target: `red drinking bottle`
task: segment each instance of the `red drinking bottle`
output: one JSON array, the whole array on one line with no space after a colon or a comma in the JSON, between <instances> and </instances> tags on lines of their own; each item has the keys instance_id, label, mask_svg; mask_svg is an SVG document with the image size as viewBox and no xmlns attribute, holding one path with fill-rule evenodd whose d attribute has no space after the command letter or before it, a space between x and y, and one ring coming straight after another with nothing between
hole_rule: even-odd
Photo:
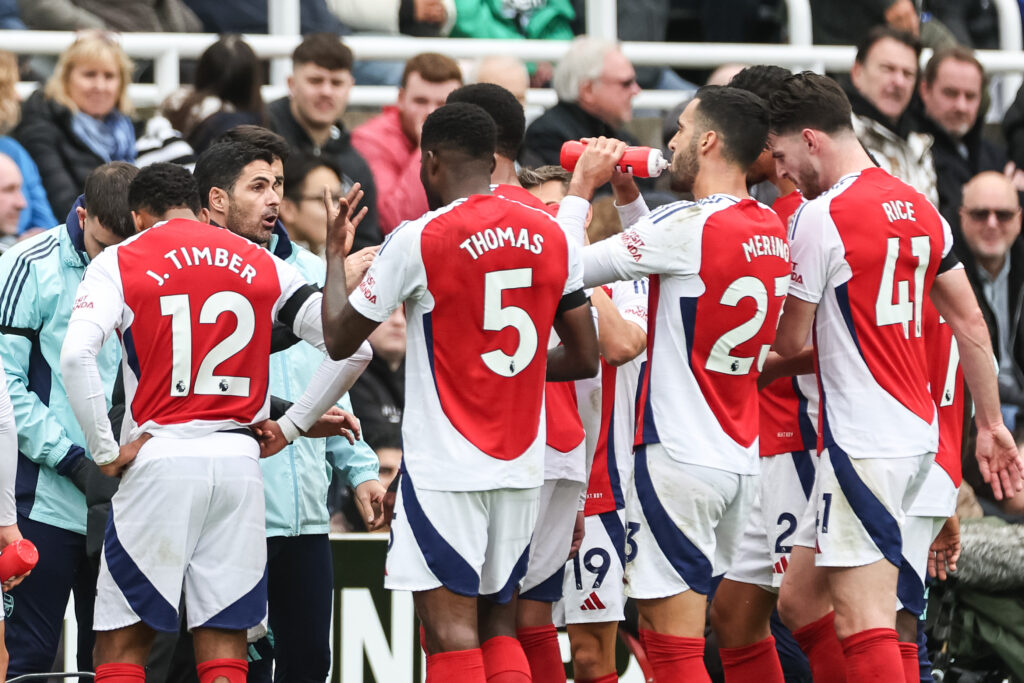
<instances>
[{"instance_id":1,"label":"red drinking bottle","mask_svg":"<svg viewBox=\"0 0 1024 683\"><path fill-rule=\"evenodd\" d=\"M665 160L660 149L643 146L631 146L626 148L616 167L622 172L631 174L635 177L659 177L663 170L669 168L669 162ZM573 140L563 143L560 154L560 164L566 171L572 171L586 146L586 142Z\"/></svg>"},{"instance_id":2,"label":"red drinking bottle","mask_svg":"<svg viewBox=\"0 0 1024 683\"><path fill-rule=\"evenodd\" d=\"M4 582L14 576L22 575L34 568L39 558L37 549L29 539L21 539L5 547L0 555L0 583Z\"/></svg>"}]
</instances>

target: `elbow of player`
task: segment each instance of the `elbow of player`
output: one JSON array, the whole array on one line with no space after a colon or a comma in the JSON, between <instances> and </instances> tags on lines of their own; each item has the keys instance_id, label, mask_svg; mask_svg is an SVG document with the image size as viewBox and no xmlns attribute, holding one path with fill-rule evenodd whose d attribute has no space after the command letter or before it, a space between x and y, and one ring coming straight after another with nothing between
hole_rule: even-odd
<instances>
[{"instance_id":1,"label":"elbow of player","mask_svg":"<svg viewBox=\"0 0 1024 683\"><path fill-rule=\"evenodd\" d=\"M602 345L601 355L610 366L618 367L631 361L641 354L644 350L646 346L646 339L642 337L637 343L629 340L618 341Z\"/></svg>"},{"instance_id":2,"label":"elbow of player","mask_svg":"<svg viewBox=\"0 0 1024 683\"><path fill-rule=\"evenodd\" d=\"M81 351L73 344L64 343L62 347L60 357L60 370L66 386L67 384L67 378L74 375L81 365L80 355Z\"/></svg>"},{"instance_id":3,"label":"elbow of player","mask_svg":"<svg viewBox=\"0 0 1024 683\"><path fill-rule=\"evenodd\" d=\"M776 352L780 356L785 359L791 358L801 351L805 347L802 341L789 340L782 336L776 338L771 350Z\"/></svg>"},{"instance_id":4,"label":"elbow of player","mask_svg":"<svg viewBox=\"0 0 1024 683\"><path fill-rule=\"evenodd\" d=\"M356 350L353 348L348 348L352 345L347 344L343 335L329 332L330 327L325 320L323 339L326 352L331 360L338 361L348 358Z\"/></svg>"}]
</instances>

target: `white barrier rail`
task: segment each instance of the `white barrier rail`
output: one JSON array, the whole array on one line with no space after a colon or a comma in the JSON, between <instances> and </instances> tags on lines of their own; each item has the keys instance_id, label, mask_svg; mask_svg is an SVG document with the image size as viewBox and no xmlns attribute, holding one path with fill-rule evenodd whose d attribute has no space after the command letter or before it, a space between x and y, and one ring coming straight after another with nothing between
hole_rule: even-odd
<instances>
[{"instance_id":1,"label":"white barrier rail","mask_svg":"<svg viewBox=\"0 0 1024 683\"><path fill-rule=\"evenodd\" d=\"M810 68L817 71L845 72L849 70L855 51L851 46L702 43L627 42L622 44L624 53L634 64L697 68L713 68L724 63L769 63L793 69ZM509 55L532 61L556 61L567 51L569 43L561 41L493 40L375 36L351 36L344 39L359 58L367 60L404 60L423 51L437 51L455 58L472 59L488 55ZM154 84L132 84L132 100L141 106L154 105L180 86L179 60L197 58L218 36L209 34L127 33L122 36L123 49L133 58L155 59ZM3 31L1 48L20 54L57 55L73 42L75 34L71 32ZM983 50L975 53L990 75L1009 75L1018 85L1024 69L1024 52L1017 50ZM269 59L288 57L301 40L300 35L253 35L244 36L258 56ZM394 102L393 91L358 85L353 92L353 104L378 105ZM653 103L674 99L677 103L680 95L645 91L633 102L636 108L663 108ZM530 92L529 102L545 105L554 95L543 90ZM1005 106L1016 92L1016 86L1003 88L1001 99ZM270 92L279 93L283 83L277 83ZM22 91L33 88L35 84L21 84ZM1020 40L1021 30L1017 25L1016 40Z\"/></svg>"}]
</instances>

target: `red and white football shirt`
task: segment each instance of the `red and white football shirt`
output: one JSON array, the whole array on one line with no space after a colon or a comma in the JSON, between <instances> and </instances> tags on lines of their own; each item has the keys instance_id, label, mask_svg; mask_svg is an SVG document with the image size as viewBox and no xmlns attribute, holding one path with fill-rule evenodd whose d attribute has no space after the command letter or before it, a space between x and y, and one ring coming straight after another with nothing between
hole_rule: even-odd
<instances>
[{"instance_id":1,"label":"red and white football shirt","mask_svg":"<svg viewBox=\"0 0 1024 683\"><path fill-rule=\"evenodd\" d=\"M499 196L474 195L404 224L389 235L350 303L363 317L383 322L400 303L406 302L407 334L406 392L410 396L403 419L404 463L418 488L461 491L537 487L543 483L545 431L542 423L548 335L562 296L582 290L580 261L556 221L546 212Z\"/></svg>"},{"instance_id":2,"label":"red and white football shirt","mask_svg":"<svg viewBox=\"0 0 1024 683\"><path fill-rule=\"evenodd\" d=\"M695 203L679 202L657 208L618 237L584 248L584 280L588 285L649 275L648 361L638 394L636 444L660 443L675 460L749 475L758 472L758 417L757 378L774 338L781 308L789 285L789 248L781 221L775 213L751 199L740 200L726 195L713 195Z\"/></svg>"},{"instance_id":3,"label":"red and white football shirt","mask_svg":"<svg viewBox=\"0 0 1024 683\"><path fill-rule=\"evenodd\" d=\"M646 360L646 353L641 353L637 358L617 367L609 365L602 357L601 362L601 409L600 428L588 484L585 512L588 516L625 508L624 491L632 475L636 392L641 366ZM636 325L646 332L648 296L647 280L619 281L604 287L623 319Z\"/></svg>"},{"instance_id":4,"label":"red and white football shirt","mask_svg":"<svg viewBox=\"0 0 1024 683\"><path fill-rule=\"evenodd\" d=\"M938 438L935 404L929 391L923 313L934 278L953 241L949 227L923 195L881 169L872 168L843 177L831 190L802 206L793 219L791 238L793 271L790 295L817 305L814 334L822 404L820 442L823 447L837 445L852 457L904 457L936 451Z\"/></svg>"},{"instance_id":5,"label":"red and white football shirt","mask_svg":"<svg viewBox=\"0 0 1024 683\"><path fill-rule=\"evenodd\" d=\"M765 457L815 449L817 444L816 426L817 422L818 396L816 381L813 375L778 378L759 391L760 425L759 447L761 456ZM777 213L785 226L789 226L792 216L803 202L803 196L796 190L776 199L771 208Z\"/></svg>"},{"instance_id":6,"label":"red and white football shirt","mask_svg":"<svg viewBox=\"0 0 1024 683\"><path fill-rule=\"evenodd\" d=\"M925 305L924 335L928 356L929 378L933 398L937 407L939 424L939 443L934 462L908 514L919 516L948 517L955 513L957 490L962 480L962 462L964 427L970 416L970 405L966 399L966 389L959 361L959 350L951 329L929 300Z\"/></svg>"},{"instance_id":7,"label":"red and white football shirt","mask_svg":"<svg viewBox=\"0 0 1024 683\"><path fill-rule=\"evenodd\" d=\"M116 329L124 346L123 364L126 399L125 434L132 440L143 432L182 438L198 437L214 431L258 422L269 417L267 386L272 325L293 296L308 298L309 287L298 271L260 247L224 229L192 220L175 219L149 229L96 256L79 288L72 320L90 320L104 329Z\"/></svg>"},{"instance_id":8,"label":"red and white football shirt","mask_svg":"<svg viewBox=\"0 0 1024 683\"><path fill-rule=\"evenodd\" d=\"M579 412L573 382L547 382L545 388L546 445L545 480L563 479L582 482L586 480L584 445L585 433ZM516 185L498 184L491 187L493 194L537 208L555 216L559 206L546 204L525 188ZM557 334L552 330L549 339L549 349L561 344Z\"/></svg>"}]
</instances>

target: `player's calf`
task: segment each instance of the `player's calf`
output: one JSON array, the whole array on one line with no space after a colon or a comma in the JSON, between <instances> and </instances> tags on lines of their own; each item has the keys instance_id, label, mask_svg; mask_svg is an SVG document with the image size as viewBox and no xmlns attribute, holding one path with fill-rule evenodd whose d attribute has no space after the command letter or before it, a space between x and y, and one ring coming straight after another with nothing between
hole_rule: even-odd
<instances>
[{"instance_id":1,"label":"player's calf","mask_svg":"<svg viewBox=\"0 0 1024 683\"><path fill-rule=\"evenodd\" d=\"M775 602L775 595L760 586L734 581L727 578L720 583L711 605L710 612L712 628L718 640L724 673L727 682L756 680L762 683L783 683L783 673L770 629L770 618Z\"/></svg>"},{"instance_id":2,"label":"player's calf","mask_svg":"<svg viewBox=\"0 0 1024 683\"><path fill-rule=\"evenodd\" d=\"M567 624L575 680L592 680L615 673L615 648L618 622L604 622L600 623Z\"/></svg>"}]
</instances>

